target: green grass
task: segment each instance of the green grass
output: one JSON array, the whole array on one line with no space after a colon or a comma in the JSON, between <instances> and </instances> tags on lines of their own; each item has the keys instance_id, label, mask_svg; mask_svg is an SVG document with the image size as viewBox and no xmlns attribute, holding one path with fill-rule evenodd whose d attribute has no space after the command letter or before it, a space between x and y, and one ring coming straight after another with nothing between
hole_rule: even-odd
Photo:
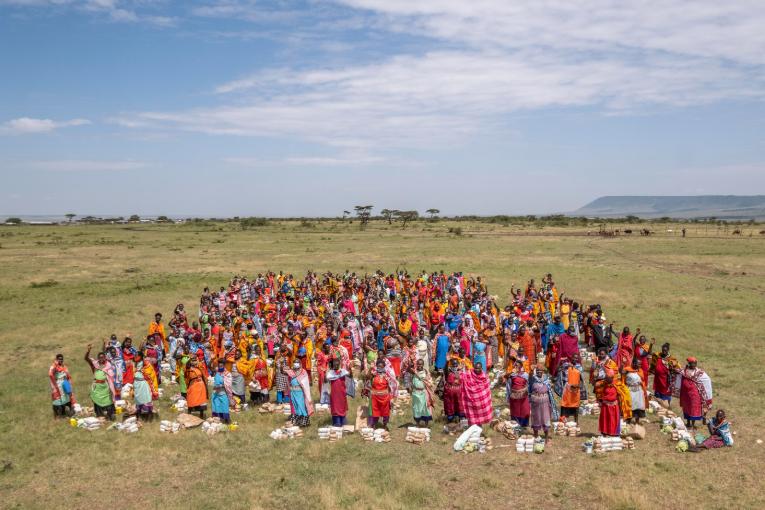
<instances>
[{"instance_id":1,"label":"green grass","mask_svg":"<svg viewBox=\"0 0 765 510\"><path fill-rule=\"evenodd\" d=\"M312 508L505 507L512 503L554 508L645 508L661 504L748 508L765 507L765 497L759 489L765 449L754 442L761 436L765 352L762 331L765 303L765 242L759 235L715 238L701 226L689 225L688 239L666 234L607 239L579 234L598 227L562 228L419 221L406 228L375 221L363 232L354 224L335 221L270 223L243 231L237 223L118 226L0 227L0 490L5 508L86 507L105 494L127 507L197 508L201 507L278 508L295 505ZM485 277L492 293L505 303L512 283L518 285L551 271L561 290L583 302L603 304L609 318L671 344L676 356L696 355L715 383L715 406L724 406L735 426L737 447L698 455L674 453L673 445L651 425L648 440L638 443L636 451L589 457L579 451L580 439L558 437L542 456L518 455L513 448L496 449L484 455L453 453L450 440L435 432L432 443L418 447L403 442L404 432L395 429L393 443L368 445L354 435L334 445L317 441L315 427L330 420L319 415L302 440L275 442L267 434L282 423L282 417L247 413L239 415L240 430L210 438L195 429L172 436L160 434L156 423L130 436L111 431L88 433L52 420L46 372L56 352L66 355L80 401L88 402L89 371L82 358L87 343L98 344L111 334L141 336L156 310L168 315L179 301L194 310L202 287L224 285L232 275L284 270L301 276L308 270L392 271L396 268L458 270ZM584 417L584 433L597 431L595 418ZM167 401L160 402L163 417L173 417ZM412 417L396 417L394 427ZM507 443L494 435L495 444Z\"/></svg>"}]
</instances>

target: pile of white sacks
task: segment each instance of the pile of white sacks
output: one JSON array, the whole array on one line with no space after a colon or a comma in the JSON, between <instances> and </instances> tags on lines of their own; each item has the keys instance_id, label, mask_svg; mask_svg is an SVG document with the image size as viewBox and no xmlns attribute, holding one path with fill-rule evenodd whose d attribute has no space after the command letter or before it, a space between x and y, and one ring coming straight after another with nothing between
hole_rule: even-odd
<instances>
[{"instance_id":1,"label":"pile of white sacks","mask_svg":"<svg viewBox=\"0 0 765 510\"><path fill-rule=\"evenodd\" d=\"M115 423L115 428L120 431L127 433L134 433L138 431L141 425L137 420L135 416L127 418L122 422L120 423Z\"/></svg>"},{"instance_id":2,"label":"pile of white sacks","mask_svg":"<svg viewBox=\"0 0 765 510\"><path fill-rule=\"evenodd\" d=\"M321 440L329 440L330 442L334 442L343 438L343 427L332 426L330 427L322 427L318 428L318 438Z\"/></svg>"},{"instance_id":3,"label":"pile of white sacks","mask_svg":"<svg viewBox=\"0 0 765 510\"><path fill-rule=\"evenodd\" d=\"M303 437L303 431L297 426L286 426L275 430L270 433L270 438L277 440L296 439L295 438Z\"/></svg>"},{"instance_id":4,"label":"pile of white sacks","mask_svg":"<svg viewBox=\"0 0 765 510\"><path fill-rule=\"evenodd\" d=\"M521 435L516 441L516 451L519 453L530 453L534 452L541 453L544 451L544 445L545 443L543 438L535 438L531 435Z\"/></svg>"},{"instance_id":5,"label":"pile of white sacks","mask_svg":"<svg viewBox=\"0 0 765 510\"><path fill-rule=\"evenodd\" d=\"M426 428L420 428L411 426L407 428L407 433L404 441L415 444L422 444L425 442L429 442L431 438L431 433L430 429Z\"/></svg>"},{"instance_id":6,"label":"pile of white sacks","mask_svg":"<svg viewBox=\"0 0 765 510\"><path fill-rule=\"evenodd\" d=\"M575 437L582 431L576 422L572 420L565 422L554 422L553 425L554 431L556 435L563 436Z\"/></svg>"},{"instance_id":7,"label":"pile of white sacks","mask_svg":"<svg viewBox=\"0 0 765 510\"><path fill-rule=\"evenodd\" d=\"M202 429L207 435L211 436L216 434L226 429L227 425L223 423L217 418L210 418L202 423Z\"/></svg>"},{"instance_id":8,"label":"pile of white sacks","mask_svg":"<svg viewBox=\"0 0 765 510\"><path fill-rule=\"evenodd\" d=\"M596 401L593 401L582 404L579 409L579 413L582 415L596 415L596 416L600 414L600 404Z\"/></svg>"},{"instance_id":9,"label":"pile of white sacks","mask_svg":"<svg viewBox=\"0 0 765 510\"><path fill-rule=\"evenodd\" d=\"M613 451L620 451L624 449L624 443L621 437L598 436L594 438L594 451L597 453L601 453Z\"/></svg>"},{"instance_id":10,"label":"pile of white sacks","mask_svg":"<svg viewBox=\"0 0 765 510\"><path fill-rule=\"evenodd\" d=\"M177 422L173 422L166 420L162 420L160 423L160 432L174 433L178 433L181 429L181 425Z\"/></svg>"},{"instance_id":11,"label":"pile of white sacks","mask_svg":"<svg viewBox=\"0 0 765 510\"><path fill-rule=\"evenodd\" d=\"M88 417L84 418L77 419L77 427L85 429L90 431L97 430L101 427L102 421L97 418L93 417Z\"/></svg>"},{"instance_id":12,"label":"pile of white sacks","mask_svg":"<svg viewBox=\"0 0 765 510\"><path fill-rule=\"evenodd\" d=\"M477 451L483 453L488 449L492 448L491 440L482 436L482 428L478 425L472 425L458 437L453 446L454 450L468 453Z\"/></svg>"},{"instance_id":13,"label":"pile of white sacks","mask_svg":"<svg viewBox=\"0 0 765 510\"><path fill-rule=\"evenodd\" d=\"M374 429L370 427L364 427L359 429L361 437L366 441L369 442L386 443L391 441L390 434L389 432L383 429Z\"/></svg>"}]
</instances>

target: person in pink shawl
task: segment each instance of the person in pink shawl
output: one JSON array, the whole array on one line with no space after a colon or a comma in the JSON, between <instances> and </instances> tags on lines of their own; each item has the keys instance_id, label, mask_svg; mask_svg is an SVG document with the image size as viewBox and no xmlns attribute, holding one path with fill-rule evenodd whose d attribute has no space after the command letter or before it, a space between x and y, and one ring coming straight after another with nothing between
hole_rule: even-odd
<instances>
[{"instance_id":1,"label":"person in pink shawl","mask_svg":"<svg viewBox=\"0 0 765 510\"><path fill-rule=\"evenodd\" d=\"M483 371L483 367L481 362L476 362L472 371L464 370L461 376L461 408L467 420L470 425L482 425L490 422L493 417L492 400L489 380L487 376Z\"/></svg>"},{"instance_id":2,"label":"person in pink shawl","mask_svg":"<svg viewBox=\"0 0 765 510\"><path fill-rule=\"evenodd\" d=\"M353 353L349 354L354 354L360 351L362 345L363 337L361 327L358 321L355 317L351 316L348 322L348 329L351 334L352 343L353 347Z\"/></svg>"},{"instance_id":3,"label":"person in pink shawl","mask_svg":"<svg viewBox=\"0 0 765 510\"><path fill-rule=\"evenodd\" d=\"M314 412L314 408L309 383L307 371L303 368L297 359L292 366L292 370L286 370L285 372L288 377L290 386L290 396L291 414L290 418L293 424L300 427L306 427L310 425L310 417Z\"/></svg>"}]
</instances>

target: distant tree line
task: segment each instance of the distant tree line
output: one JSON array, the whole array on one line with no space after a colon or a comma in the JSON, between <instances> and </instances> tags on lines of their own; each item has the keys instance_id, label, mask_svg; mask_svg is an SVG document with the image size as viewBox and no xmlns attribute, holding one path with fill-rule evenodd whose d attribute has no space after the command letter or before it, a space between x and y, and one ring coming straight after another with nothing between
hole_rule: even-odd
<instances>
[{"instance_id":1,"label":"distant tree line","mask_svg":"<svg viewBox=\"0 0 765 510\"><path fill-rule=\"evenodd\" d=\"M493 224L544 227L585 227L589 225L618 224L655 224L678 223L725 226L748 225L764 223L753 219L722 219L714 217L690 219L682 219L667 217L645 219L632 215L621 217L591 217L569 216L561 214L549 215L500 215L484 216L474 215L440 216L440 210L433 208L425 210L427 216L426 221L472 222ZM373 214L374 205L359 205L353 207L355 216L351 216L351 211L345 209L339 217L269 217L185 218L184 223L199 225L210 225L216 223L238 223L243 230L268 226L277 221L298 222L305 228L312 228L317 223L341 220L350 222L357 221L362 230L374 221L386 222L389 226L398 221L404 230L411 222L423 219L417 210L381 209L377 215ZM87 224L138 223L143 220L136 213L126 218L122 216L112 217L79 216L72 213L64 215L71 224L76 216L76 224ZM27 223L19 217L7 217L3 223L7 225L17 225ZM164 215L151 219L144 219L156 223L174 223L174 220Z\"/></svg>"}]
</instances>

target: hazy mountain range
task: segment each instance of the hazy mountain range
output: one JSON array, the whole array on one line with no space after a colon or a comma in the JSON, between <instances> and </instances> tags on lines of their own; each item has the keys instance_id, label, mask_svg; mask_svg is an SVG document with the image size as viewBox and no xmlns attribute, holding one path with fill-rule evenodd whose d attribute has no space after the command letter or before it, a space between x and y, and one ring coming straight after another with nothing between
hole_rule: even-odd
<instances>
[{"instance_id":1,"label":"hazy mountain range","mask_svg":"<svg viewBox=\"0 0 765 510\"><path fill-rule=\"evenodd\" d=\"M682 219L705 218L713 218L733 220L765 219L765 195L742 196L726 195L706 195L704 196L606 196L598 198L570 214L578 216L597 217L621 217L632 215L644 218L657 218L666 217Z\"/></svg>"}]
</instances>

